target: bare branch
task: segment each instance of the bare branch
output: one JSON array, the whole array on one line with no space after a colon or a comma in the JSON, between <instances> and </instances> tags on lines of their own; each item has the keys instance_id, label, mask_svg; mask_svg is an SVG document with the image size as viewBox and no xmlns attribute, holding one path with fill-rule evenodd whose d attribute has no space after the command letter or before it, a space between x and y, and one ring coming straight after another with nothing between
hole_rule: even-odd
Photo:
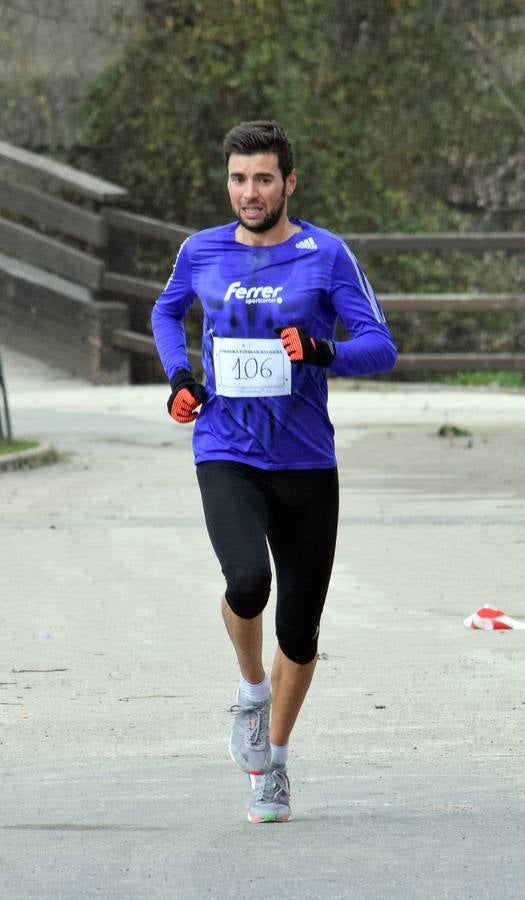
<instances>
[{"instance_id":1,"label":"bare branch","mask_svg":"<svg viewBox=\"0 0 525 900\"><path fill-rule=\"evenodd\" d=\"M475 24L469 23L466 27L471 39L469 45L472 51L478 67L480 71L502 102L512 113L521 130L525 135L525 115L514 102L501 83L501 78L497 77L499 73L496 73L494 64L490 59L490 50L484 37L481 32Z\"/></svg>"}]
</instances>

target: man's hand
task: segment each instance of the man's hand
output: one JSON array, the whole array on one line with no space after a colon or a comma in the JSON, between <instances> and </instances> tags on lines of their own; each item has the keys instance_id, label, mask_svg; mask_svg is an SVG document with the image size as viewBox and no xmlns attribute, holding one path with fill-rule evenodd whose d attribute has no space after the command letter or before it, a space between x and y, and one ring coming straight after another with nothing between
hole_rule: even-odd
<instances>
[{"instance_id":1,"label":"man's hand","mask_svg":"<svg viewBox=\"0 0 525 900\"><path fill-rule=\"evenodd\" d=\"M192 373L185 369L178 369L170 381L172 392L167 403L167 406L170 416L180 423L188 423L193 421L197 418L198 414L195 410L199 405L205 401L206 396L204 387L194 379Z\"/></svg>"},{"instance_id":2,"label":"man's hand","mask_svg":"<svg viewBox=\"0 0 525 900\"><path fill-rule=\"evenodd\" d=\"M319 339L312 338L305 329L301 327L291 326L274 329L276 333L281 337L282 343L289 357L292 362L302 362L311 365L323 367L330 365L335 356L335 346L333 340Z\"/></svg>"}]
</instances>

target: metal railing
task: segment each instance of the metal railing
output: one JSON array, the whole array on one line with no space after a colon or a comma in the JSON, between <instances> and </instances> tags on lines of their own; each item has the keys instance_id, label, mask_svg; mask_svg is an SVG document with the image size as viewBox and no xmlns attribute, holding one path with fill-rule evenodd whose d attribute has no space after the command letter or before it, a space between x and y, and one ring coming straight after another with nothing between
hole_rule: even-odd
<instances>
[{"instance_id":1,"label":"metal railing","mask_svg":"<svg viewBox=\"0 0 525 900\"><path fill-rule=\"evenodd\" d=\"M3 439L12 440L13 436L10 416L6 382L4 376L1 354L0 355L0 394L1 398L0 411L0 438Z\"/></svg>"}]
</instances>

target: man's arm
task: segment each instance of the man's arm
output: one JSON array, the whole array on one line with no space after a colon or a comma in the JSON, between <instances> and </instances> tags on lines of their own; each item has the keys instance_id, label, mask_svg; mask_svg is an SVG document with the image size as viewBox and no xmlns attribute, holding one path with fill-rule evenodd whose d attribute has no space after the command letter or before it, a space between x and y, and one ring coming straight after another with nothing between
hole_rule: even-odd
<instances>
[{"instance_id":1,"label":"man's arm","mask_svg":"<svg viewBox=\"0 0 525 900\"><path fill-rule=\"evenodd\" d=\"M190 254L187 246L188 238L181 246L171 275L164 289L158 298L152 310L151 321L154 339L163 366L170 383L178 370L182 369L191 370L186 350L186 338L183 320L195 298L192 283L192 271Z\"/></svg>"},{"instance_id":2,"label":"man's arm","mask_svg":"<svg viewBox=\"0 0 525 900\"><path fill-rule=\"evenodd\" d=\"M185 332L183 319L195 298L193 288L190 255L185 241L181 246L170 278L154 306L151 318L153 334L159 355L169 380L172 391L167 403L168 412L177 422L188 423L197 419L196 409L205 399L205 388L193 378L187 354Z\"/></svg>"},{"instance_id":3,"label":"man's arm","mask_svg":"<svg viewBox=\"0 0 525 900\"><path fill-rule=\"evenodd\" d=\"M332 278L332 302L338 315L353 339L345 341L335 341L335 356L329 367L334 374L346 376L361 376L389 371L394 367L397 357L397 351L382 310L375 294L357 260L349 248L342 242L334 263Z\"/></svg>"}]
</instances>

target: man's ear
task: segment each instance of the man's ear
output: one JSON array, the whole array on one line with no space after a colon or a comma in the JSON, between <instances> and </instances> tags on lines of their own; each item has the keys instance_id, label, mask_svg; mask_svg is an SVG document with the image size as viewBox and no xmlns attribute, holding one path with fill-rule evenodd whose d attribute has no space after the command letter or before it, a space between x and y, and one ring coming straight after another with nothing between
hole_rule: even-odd
<instances>
[{"instance_id":1,"label":"man's ear","mask_svg":"<svg viewBox=\"0 0 525 900\"><path fill-rule=\"evenodd\" d=\"M292 195L296 187L297 181L297 176L296 171L297 170L293 169L286 179L286 194L288 197Z\"/></svg>"}]
</instances>

